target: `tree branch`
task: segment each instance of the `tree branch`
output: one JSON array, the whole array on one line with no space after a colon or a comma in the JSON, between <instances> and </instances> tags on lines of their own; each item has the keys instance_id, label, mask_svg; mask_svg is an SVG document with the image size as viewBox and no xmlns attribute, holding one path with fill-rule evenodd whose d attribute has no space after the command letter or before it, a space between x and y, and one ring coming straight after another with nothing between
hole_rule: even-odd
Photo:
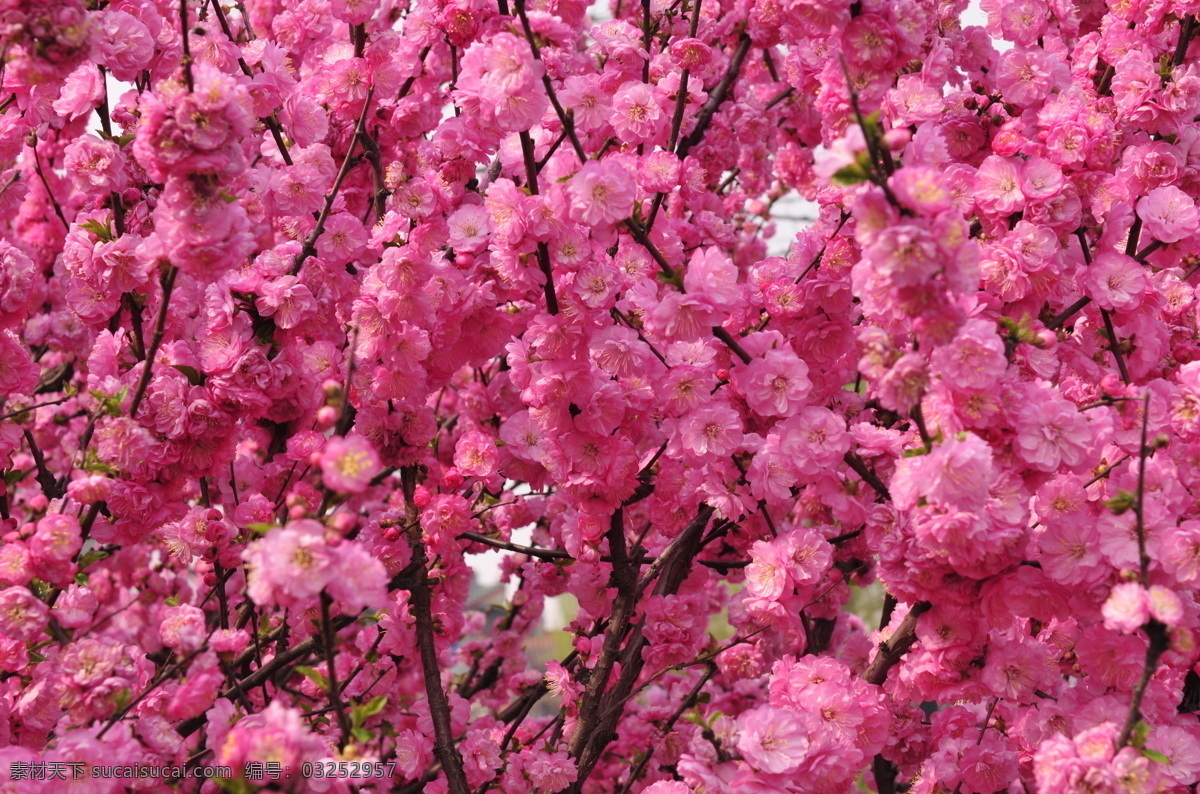
<instances>
[{"instance_id":1,"label":"tree branch","mask_svg":"<svg viewBox=\"0 0 1200 794\"><path fill-rule=\"evenodd\" d=\"M931 604L925 600L913 605L892 636L890 640L880 643L877 654L862 675L863 680L876 685L882 685L886 679L888 672L905 655L916 639L915 630L919 617L931 608Z\"/></svg>"},{"instance_id":2,"label":"tree branch","mask_svg":"<svg viewBox=\"0 0 1200 794\"><path fill-rule=\"evenodd\" d=\"M413 562L417 564L416 578L410 591L427 698L435 734L435 752L446 773L450 794L470 794L470 788L463 769L463 761L454 741L447 698L440 681L440 672L434 634L430 589L427 581L428 565L419 517L414 499L417 472L414 466L406 466L401 469L402 481L410 544L413 551Z\"/></svg>"}]
</instances>

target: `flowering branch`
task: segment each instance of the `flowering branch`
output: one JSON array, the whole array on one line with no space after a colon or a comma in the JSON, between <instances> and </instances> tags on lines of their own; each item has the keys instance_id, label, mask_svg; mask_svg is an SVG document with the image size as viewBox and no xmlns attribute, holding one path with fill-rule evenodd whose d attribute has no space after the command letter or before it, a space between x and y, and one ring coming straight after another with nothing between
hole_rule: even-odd
<instances>
[{"instance_id":1,"label":"flowering branch","mask_svg":"<svg viewBox=\"0 0 1200 794\"><path fill-rule=\"evenodd\" d=\"M751 46L751 40L748 34L742 33L739 38L737 46L732 55L729 66L724 76L711 93L698 115L696 124L691 133L682 140L676 153L680 160L684 159L692 148L700 143L716 112L724 102L729 91L739 74Z\"/></svg>"},{"instance_id":2,"label":"flowering branch","mask_svg":"<svg viewBox=\"0 0 1200 794\"><path fill-rule=\"evenodd\" d=\"M328 217L344 180L357 161L352 154L363 133L366 116L372 100L374 91L373 86L368 91L344 160L317 218L313 230L304 241L301 251L296 257L290 272L293 277L299 273L305 261L316 253L316 242L325 231L324 224Z\"/></svg>"},{"instance_id":3,"label":"flowering branch","mask_svg":"<svg viewBox=\"0 0 1200 794\"><path fill-rule=\"evenodd\" d=\"M173 291L178 271L175 266L168 266L162 276L161 286L162 292L155 328L150 347L147 352L139 382L131 400L129 414L133 418L137 413L153 373L154 362L164 337L167 316L170 299Z\"/></svg>"},{"instance_id":4,"label":"flowering branch","mask_svg":"<svg viewBox=\"0 0 1200 794\"><path fill-rule=\"evenodd\" d=\"M916 628L919 617L931 608L931 604L925 600L914 604L889 639L880 643L876 655L861 676L863 680L876 685L883 685L889 671L905 655L916 639Z\"/></svg>"},{"instance_id":5,"label":"flowering branch","mask_svg":"<svg viewBox=\"0 0 1200 794\"><path fill-rule=\"evenodd\" d=\"M440 670L435 643L430 592L427 580L428 566L419 514L414 500L417 474L415 467L407 466L401 469L401 479L405 500L406 520L416 573L410 593L427 699L435 733L435 752L446 774L451 794L471 794L463 768L463 761L454 741L447 698L440 681Z\"/></svg>"}]
</instances>

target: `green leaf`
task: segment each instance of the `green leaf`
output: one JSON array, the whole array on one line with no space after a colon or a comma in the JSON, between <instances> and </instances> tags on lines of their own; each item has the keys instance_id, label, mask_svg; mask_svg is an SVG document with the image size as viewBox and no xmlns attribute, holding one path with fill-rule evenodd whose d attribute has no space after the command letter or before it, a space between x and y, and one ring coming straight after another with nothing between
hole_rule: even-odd
<instances>
[{"instance_id":1,"label":"green leaf","mask_svg":"<svg viewBox=\"0 0 1200 794\"><path fill-rule=\"evenodd\" d=\"M1136 505L1136 494L1125 490L1118 490L1117 495L1110 499L1103 502L1105 506L1112 510L1115 515L1121 515L1131 509Z\"/></svg>"},{"instance_id":2,"label":"green leaf","mask_svg":"<svg viewBox=\"0 0 1200 794\"><path fill-rule=\"evenodd\" d=\"M247 525L247 529L256 534L261 535L265 535L277 526L275 524L256 522Z\"/></svg>"},{"instance_id":3,"label":"green leaf","mask_svg":"<svg viewBox=\"0 0 1200 794\"><path fill-rule=\"evenodd\" d=\"M26 476L32 469L27 470L11 469L4 472L4 480L7 486L13 486Z\"/></svg>"},{"instance_id":4,"label":"green leaf","mask_svg":"<svg viewBox=\"0 0 1200 794\"><path fill-rule=\"evenodd\" d=\"M858 184L869 179L872 169L869 153L865 151L858 154L854 162L838 170L832 177L832 183L847 186Z\"/></svg>"},{"instance_id":5,"label":"green leaf","mask_svg":"<svg viewBox=\"0 0 1200 794\"><path fill-rule=\"evenodd\" d=\"M352 710L352 718L355 725L362 725L371 717L380 713L386 705L388 699L386 695L381 695L374 698L369 702L355 706Z\"/></svg>"},{"instance_id":6,"label":"green leaf","mask_svg":"<svg viewBox=\"0 0 1200 794\"><path fill-rule=\"evenodd\" d=\"M166 605L172 607L179 606L180 602L180 598L176 595L172 595L165 600Z\"/></svg>"},{"instance_id":7,"label":"green leaf","mask_svg":"<svg viewBox=\"0 0 1200 794\"><path fill-rule=\"evenodd\" d=\"M85 229L98 237L105 242L110 242L114 240L113 236L107 225L95 219L90 219L82 223L76 224L81 228Z\"/></svg>"},{"instance_id":8,"label":"green leaf","mask_svg":"<svg viewBox=\"0 0 1200 794\"><path fill-rule=\"evenodd\" d=\"M109 552L102 549L92 549L81 556L78 564L78 568L81 572L93 564L110 556Z\"/></svg>"},{"instance_id":9,"label":"green leaf","mask_svg":"<svg viewBox=\"0 0 1200 794\"><path fill-rule=\"evenodd\" d=\"M46 657L35 651L29 649L28 653L29 657L31 663L38 663L47 661Z\"/></svg>"},{"instance_id":10,"label":"green leaf","mask_svg":"<svg viewBox=\"0 0 1200 794\"><path fill-rule=\"evenodd\" d=\"M1134 728L1130 740L1131 745L1139 749L1143 748L1151 730L1149 725L1143 721L1139 721Z\"/></svg>"},{"instance_id":11,"label":"green leaf","mask_svg":"<svg viewBox=\"0 0 1200 794\"><path fill-rule=\"evenodd\" d=\"M1142 748L1141 751L1142 755L1151 760L1159 763L1168 764L1171 762L1169 757L1162 753L1148 748Z\"/></svg>"},{"instance_id":12,"label":"green leaf","mask_svg":"<svg viewBox=\"0 0 1200 794\"><path fill-rule=\"evenodd\" d=\"M374 738L374 734L370 731L364 728L359 727L357 728L352 728L351 731L352 736L360 743L365 744L370 743Z\"/></svg>"},{"instance_id":13,"label":"green leaf","mask_svg":"<svg viewBox=\"0 0 1200 794\"><path fill-rule=\"evenodd\" d=\"M303 675L318 685L323 691L329 691L329 683L327 678L312 667L306 666L296 666L295 671Z\"/></svg>"},{"instance_id":14,"label":"green leaf","mask_svg":"<svg viewBox=\"0 0 1200 794\"><path fill-rule=\"evenodd\" d=\"M206 375L200 372L196 368L186 365L170 365L184 375L192 386L201 386L205 384L206 379Z\"/></svg>"}]
</instances>

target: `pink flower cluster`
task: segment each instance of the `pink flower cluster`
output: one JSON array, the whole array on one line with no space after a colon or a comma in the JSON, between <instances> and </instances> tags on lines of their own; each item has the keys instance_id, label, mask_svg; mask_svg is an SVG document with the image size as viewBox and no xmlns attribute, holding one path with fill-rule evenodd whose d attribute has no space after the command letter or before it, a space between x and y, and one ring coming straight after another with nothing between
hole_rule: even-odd
<instances>
[{"instance_id":1,"label":"pink flower cluster","mask_svg":"<svg viewBox=\"0 0 1200 794\"><path fill-rule=\"evenodd\" d=\"M154 767L227 768L230 779L144 779L146 790L629 794L898 792L1186 792L1200 784L1200 230L1200 7L1187 3L984 0L979 26L960 4L915 0L693 0L588 6L575 0L111 0L0 0L0 789L41 791L32 771L76 764L98 793L124 789L85 770L108 759ZM815 205L813 222L780 241L790 196Z\"/></svg>"}]
</instances>

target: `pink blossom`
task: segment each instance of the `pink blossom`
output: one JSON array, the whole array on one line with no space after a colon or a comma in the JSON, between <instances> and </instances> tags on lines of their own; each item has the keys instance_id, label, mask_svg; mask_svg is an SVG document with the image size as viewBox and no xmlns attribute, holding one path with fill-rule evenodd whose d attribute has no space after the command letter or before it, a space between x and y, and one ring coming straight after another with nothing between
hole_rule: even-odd
<instances>
[{"instance_id":1,"label":"pink blossom","mask_svg":"<svg viewBox=\"0 0 1200 794\"><path fill-rule=\"evenodd\" d=\"M483 478L489 477L496 472L498 459L498 455L495 440L491 437L478 431L471 431L460 436L455 448L454 462L456 466L463 474Z\"/></svg>"},{"instance_id":2,"label":"pink blossom","mask_svg":"<svg viewBox=\"0 0 1200 794\"><path fill-rule=\"evenodd\" d=\"M372 479L382 468L378 455L370 441L360 435L352 435L344 438L334 437L327 442L320 458L323 482L332 490L348 493L364 493Z\"/></svg>"},{"instance_id":3,"label":"pink blossom","mask_svg":"<svg viewBox=\"0 0 1200 794\"><path fill-rule=\"evenodd\" d=\"M692 455L701 458L708 456L723 457L729 454L742 442L742 423L735 412L728 406L717 402L705 405L691 411L680 421L678 439L683 448Z\"/></svg>"},{"instance_id":4,"label":"pink blossom","mask_svg":"<svg viewBox=\"0 0 1200 794\"><path fill-rule=\"evenodd\" d=\"M951 344L940 347L932 353L931 360L933 373L947 382L952 388L981 390L990 388L1004 375L1007 365L1003 343L991 323L976 319L967 321L960 329Z\"/></svg>"},{"instance_id":5,"label":"pink blossom","mask_svg":"<svg viewBox=\"0 0 1200 794\"><path fill-rule=\"evenodd\" d=\"M186 652L191 652L199 649L206 639L206 630L203 610L187 604L167 609L168 613L160 625L159 632L165 645Z\"/></svg>"},{"instance_id":6,"label":"pink blossom","mask_svg":"<svg viewBox=\"0 0 1200 794\"><path fill-rule=\"evenodd\" d=\"M789 351L770 350L762 357L754 360L743 370L739 369L735 375L735 382L741 383L746 395L747 403L753 411L765 416L789 416L799 408L811 389L811 384L808 378L808 368L804 361Z\"/></svg>"},{"instance_id":7,"label":"pink blossom","mask_svg":"<svg viewBox=\"0 0 1200 794\"><path fill-rule=\"evenodd\" d=\"M29 641L38 638L48 623L49 611L45 604L24 587L8 587L0 591L0 633L8 637Z\"/></svg>"},{"instance_id":8,"label":"pink blossom","mask_svg":"<svg viewBox=\"0 0 1200 794\"><path fill-rule=\"evenodd\" d=\"M790 711L764 705L744 712L738 719L739 732L737 742L738 749L750 764L756 768L769 773L778 774L794 770L804 762L810 750L809 731Z\"/></svg>"},{"instance_id":9,"label":"pink blossom","mask_svg":"<svg viewBox=\"0 0 1200 794\"><path fill-rule=\"evenodd\" d=\"M1195 230L1200 214L1193 199L1177 187L1169 185L1151 190L1148 194L1137 201L1137 214L1142 219L1146 233L1153 239L1165 243L1178 242Z\"/></svg>"},{"instance_id":10,"label":"pink blossom","mask_svg":"<svg viewBox=\"0 0 1200 794\"><path fill-rule=\"evenodd\" d=\"M1149 598L1146 590L1136 582L1123 582L1113 588L1102 609L1105 627L1130 634L1142 627L1149 619Z\"/></svg>"},{"instance_id":11,"label":"pink blossom","mask_svg":"<svg viewBox=\"0 0 1200 794\"><path fill-rule=\"evenodd\" d=\"M1131 257L1111 251L1098 255L1086 271L1085 280L1087 292L1100 307L1110 310L1129 310L1137 307L1142 301L1147 279L1143 266Z\"/></svg>"},{"instance_id":12,"label":"pink blossom","mask_svg":"<svg viewBox=\"0 0 1200 794\"><path fill-rule=\"evenodd\" d=\"M566 189L570 200L569 212L572 220L594 226L615 223L627 217L632 207L636 188L632 179L624 168L608 161L604 162L589 160L571 179Z\"/></svg>"}]
</instances>

